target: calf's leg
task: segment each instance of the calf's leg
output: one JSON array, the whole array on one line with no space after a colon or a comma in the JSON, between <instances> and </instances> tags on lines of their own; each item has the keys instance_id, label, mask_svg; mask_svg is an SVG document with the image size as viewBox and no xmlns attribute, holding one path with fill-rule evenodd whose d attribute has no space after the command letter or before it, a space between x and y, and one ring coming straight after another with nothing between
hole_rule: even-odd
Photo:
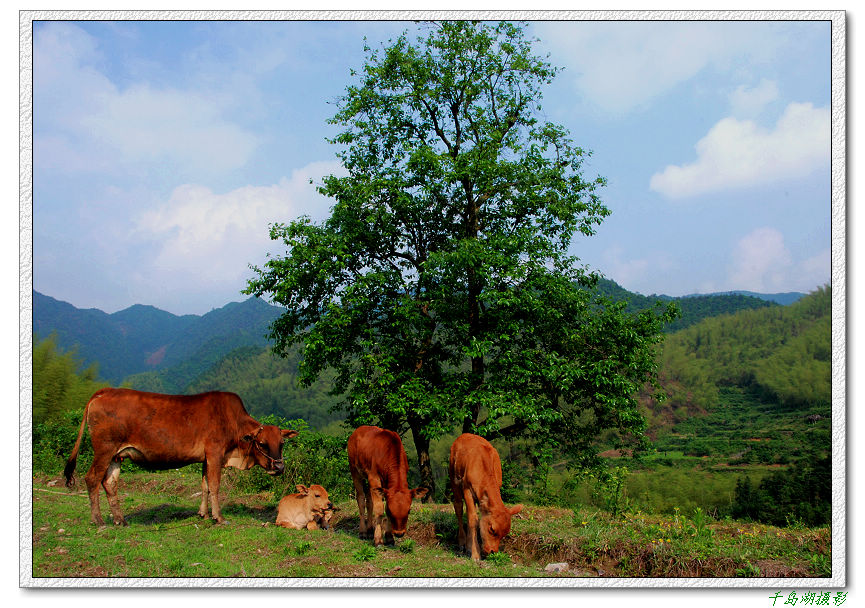
<instances>
[{"instance_id":1,"label":"calf's leg","mask_svg":"<svg viewBox=\"0 0 865 608\"><path fill-rule=\"evenodd\" d=\"M458 544L460 549L465 550L466 544L466 534L463 519L463 500L461 491L459 488L452 484L452 500L458 527Z\"/></svg>"},{"instance_id":2,"label":"calf's leg","mask_svg":"<svg viewBox=\"0 0 865 608\"><path fill-rule=\"evenodd\" d=\"M366 517L366 509L367 499L365 490L363 480L359 471L352 469L352 477L356 495L356 499L359 511L359 534L360 538L365 538L367 534L368 524Z\"/></svg>"},{"instance_id":3,"label":"calf's leg","mask_svg":"<svg viewBox=\"0 0 865 608\"><path fill-rule=\"evenodd\" d=\"M383 533L384 524L386 519L383 496L379 480L375 480L370 479L370 490L368 498L369 504L368 510L369 512L369 518L373 521L374 531L373 535L374 547L384 543Z\"/></svg>"},{"instance_id":4,"label":"calf's leg","mask_svg":"<svg viewBox=\"0 0 865 608\"><path fill-rule=\"evenodd\" d=\"M479 538L479 520L477 507L474 500L474 495L470 489L464 489L463 496L466 504L467 520L467 529L470 553L473 560L480 561Z\"/></svg>"}]
</instances>

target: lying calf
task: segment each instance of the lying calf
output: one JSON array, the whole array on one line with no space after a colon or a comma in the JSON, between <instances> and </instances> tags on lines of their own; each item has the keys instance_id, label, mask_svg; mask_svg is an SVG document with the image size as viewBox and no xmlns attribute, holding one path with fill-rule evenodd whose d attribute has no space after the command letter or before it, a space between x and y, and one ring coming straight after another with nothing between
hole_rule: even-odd
<instances>
[{"instance_id":1,"label":"lying calf","mask_svg":"<svg viewBox=\"0 0 865 608\"><path fill-rule=\"evenodd\" d=\"M336 509L329 499L327 491L320 485L312 485L308 488L299 484L295 487L299 492L282 498L278 506L276 524L287 528L315 530L320 528L328 529L331 520Z\"/></svg>"}]
</instances>

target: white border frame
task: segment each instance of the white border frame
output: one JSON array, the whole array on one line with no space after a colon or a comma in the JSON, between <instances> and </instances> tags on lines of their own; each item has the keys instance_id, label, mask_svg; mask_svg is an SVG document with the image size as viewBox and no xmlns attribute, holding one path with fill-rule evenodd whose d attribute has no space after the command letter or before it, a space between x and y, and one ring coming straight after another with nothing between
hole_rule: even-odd
<instances>
[{"instance_id":1,"label":"white border frame","mask_svg":"<svg viewBox=\"0 0 865 608\"><path fill-rule=\"evenodd\" d=\"M846 15L843 11L431 11L162 11L28 11L19 12L19 429L19 553L19 583L21 587L60 588L129 588L271 588L278 587L309 588L338 587L407 588L699 588L834 589L846 587L847 536L846 505L847 490L846 333ZM33 578L32 573L32 266L33 255L32 170L32 22L36 20L124 20L406 20L463 19L502 20L550 20L813 21L831 21L832 54L832 146L831 150L832 174L832 462L832 578L761 578L757 579L663 578L421 578Z\"/></svg>"}]
</instances>

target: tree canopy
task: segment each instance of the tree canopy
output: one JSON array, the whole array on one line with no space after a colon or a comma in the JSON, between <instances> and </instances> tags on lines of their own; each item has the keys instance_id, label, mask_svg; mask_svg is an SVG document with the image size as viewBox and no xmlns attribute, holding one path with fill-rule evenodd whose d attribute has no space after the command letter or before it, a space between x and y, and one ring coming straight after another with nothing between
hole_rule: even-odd
<instances>
[{"instance_id":1,"label":"tree canopy","mask_svg":"<svg viewBox=\"0 0 865 608\"><path fill-rule=\"evenodd\" d=\"M540 105L543 90L558 70L536 55L520 24L451 21L421 25L415 37L406 33L377 50L365 45L366 61L339 101L332 123L344 129L332 140L347 176L325 175L318 192L335 200L330 217L319 225L304 217L271 226L271 238L286 245L286 255L271 257L248 285L246 293L265 296L287 308L270 332L278 354L302 343L301 379L309 384L327 368L335 369L334 391L345 396L345 408L352 424L377 423L394 430L412 430L424 484L432 484L428 452L429 441L457 428L489 437L524 434L585 456L602 428L638 439L644 426L632 395L655 375L654 347L663 323L674 315L672 308L631 315L590 289L598 280L567 252L575 234L592 235L609 212L596 193L604 179L583 179L582 165L588 153L573 143L566 128L546 121Z\"/></svg>"}]
</instances>

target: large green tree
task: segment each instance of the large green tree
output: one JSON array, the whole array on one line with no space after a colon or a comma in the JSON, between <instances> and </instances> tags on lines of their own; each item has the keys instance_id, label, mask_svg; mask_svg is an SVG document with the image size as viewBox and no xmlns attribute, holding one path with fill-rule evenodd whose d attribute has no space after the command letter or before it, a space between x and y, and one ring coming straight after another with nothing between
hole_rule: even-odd
<instances>
[{"instance_id":1,"label":"large green tree","mask_svg":"<svg viewBox=\"0 0 865 608\"><path fill-rule=\"evenodd\" d=\"M343 129L333 140L347 176L325 176L318 190L335 201L330 218L318 225L305 218L271 226L271 238L287 245L286 255L271 258L249 283L246 293L268 297L288 309L271 327L276 352L285 353L296 343L303 344L302 378L309 383L328 367L337 371L333 389L344 396L351 423L377 423L395 430L411 429L423 484L433 487L428 451L430 440L458 428L491 437L526 435L585 456L602 428L638 438L643 424L632 395L654 374L653 350L663 318L653 313L631 316L593 294L594 279L567 252L575 234L591 235L609 213L596 194L604 179L585 180L580 172L587 153L572 142L566 129L544 120L540 104L543 89L558 71L535 53L520 24L455 21L425 24L376 50L365 46L366 62L341 99L332 122Z\"/></svg>"}]
</instances>

